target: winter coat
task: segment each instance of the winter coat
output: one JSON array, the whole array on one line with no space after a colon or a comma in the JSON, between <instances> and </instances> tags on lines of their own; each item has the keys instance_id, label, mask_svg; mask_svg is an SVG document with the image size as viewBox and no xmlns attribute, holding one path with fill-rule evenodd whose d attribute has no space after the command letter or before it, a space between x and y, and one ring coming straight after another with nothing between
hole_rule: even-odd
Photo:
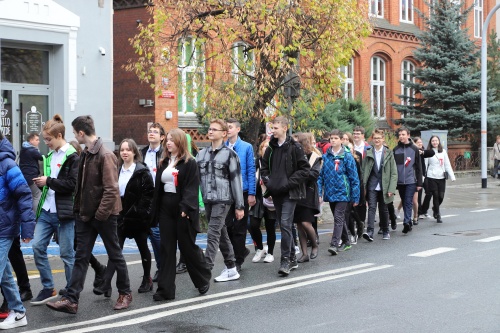
<instances>
[{"instance_id":1,"label":"winter coat","mask_svg":"<svg viewBox=\"0 0 500 333\"><path fill-rule=\"evenodd\" d=\"M494 159L499 160L500 160L500 143L499 145L496 141L493 147Z\"/></svg>"},{"instance_id":2,"label":"winter coat","mask_svg":"<svg viewBox=\"0 0 500 333\"><path fill-rule=\"evenodd\" d=\"M0 238L13 238L18 237L20 232L23 239L33 239L35 224L35 215L33 211L32 195L29 187L21 171L15 162L16 155L10 142L5 137L0 142Z\"/></svg>"},{"instance_id":3,"label":"winter coat","mask_svg":"<svg viewBox=\"0 0 500 333\"><path fill-rule=\"evenodd\" d=\"M200 179L198 165L194 158L189 158L188 160L180 159L175 167L178 171L177 179L176 192L180 197L180 212L185 212L189 219L179 216L179 219L183 219L189 222L195 230L199 233L201 232L199 217L199 210L198 197L200 185ZM168 160L166 159L161 165L156 176L151 219L151 225L156 226L158 225L160 217L161 196L163 191L163 184L161 181L161 175L168 165Z\"/></svg>"},{"instance_id":4,"label":"winter coat","mask_svg":"<svg viewBox=\"0 0 500 333\"><path fill-rule=\"evenodd\" d=\"M94 218L103 222L107 220L110 215L118 215L122 209L118 184L117 163L117 159L114 153L107 149L103 144L102 139L99 138L89 146L85 148L80 157L79 172L75 192L74 209L74 213L79 215L82 221L86 222L90 221Z\"/></svg>"},{"instance_id":5,"label":"winter coat","mask_svg":"<svg viewBox=\"0 0 500 333\"><path fill-rule=\"evenodd\" d=\"M55 203L59 222L74 221L74 204L73 197L78 176L78 171L80 158L74 147L69 145L61 164L59 173L57 178L51 178L51 169L50 167L53 151L49 152L48 156L43 158L43 172L44 176L47 176L46 184L43 188L40 200L38 205L36 217L40 216L49 189L52 189L55 193Z\"/></svg>"},{"instance_id":6,"label":"winter coat","mask_svg":"<svg viewBox=\"0 0 500 333\"><path fill-rule=\"evenodd\" d=\"M39 177L40 173L39 161L42 161L42 156L38 148L32 145L28 142L23 142L19 156L19 166L29 186L33 185L33 178Z\"/></svg>"},{"instance_id":7,"label":"winter coat","mask_svg":"<svg viewBox=\"0 0 500 333\"><path fill-rule=\"evenodd\" d=\"M359 203L360 199L360 182L358 175L354 158L351 153L345 150L343 145L338 155L334 155L332 147L328 149L327 153L323 155L323 164L318 181L318 189L321 196L322 194L324 202L346 202Z\"/></svg>"},{"instance_id":8,"label":"winter coat","mask_svg":"<svg viewBox=\"0 0 500 333\"><path fill-rule=\"evenodd\" d=\"M423 178L422 175L422 166L420 160L420 156L418 147L417 147L410 138L409 143L405 144L398 142L398 144L393 150L395 161L397 166L398 174L398 185L414 184L418 187L422 187Z\"/></svg>"},{"instance_id":9,"label":"winter coat","mask_svg":"<svg viewBox=\"0 0 500 333\"><path fill-rule=\"evenodd\" d=\"M396 164L394 159L394 155L392 151L386 147L383 147L383 158L381 166L382 168L382 176L381 187L384 197L384 202L387 204L393 202L396 191L398 177ZM367 152L366 156L362 164L363 176L363 180L364 188L367 189L368 181L371 175L373 177L372 171L374 166L376 162L375 157L375 148L369 148ZM388 196L388 193L392 193L392 196Z\"/></svg>"},{"instance_id":10,"label":"winter coat","mask_svg":"<svg viewBox=\"0 0 500 333\"><path fill-rule=\"evenodd\" d=\"M244 209L244 204L241 173L240 164L238 156L233 150L226 147L223 142L221 146L213 150L211 145L201 150L196 157L196 161L198 165L201 185L201 190L204 203L226 204L230 204L234 203L237 210Z\"/></svg>"},{"instance_id":11,"label":"winter coat","mask_svg":"<svg viewBox=\"0 0 500 333\"><path fill-rule=\"evenodd\" d=\"M242 140L239 136L233 147L233 149L239 157L243 188L243 192L248 192L248 195L256 195L255 172L255 163L253 149L249 143ZM229 140L225 143L228 147Z\"/></svg>"},{"instance_id":12,"label":"winter coat","mask_svg":"<svg viewBox=\"0 0 500 333\"><path fill-rule=\"evenodd\" d=\"M276 138L272 135L271 139L262 159L261 178L266 186L267 190L263 197L276 196L287 196L292 200L299 200L305 198L306 193L305 184L308 178L310 167L309 163L300 144L288 136L280 147Z\"/></svg>"},{"instance_id":13,"label":"winter coat","mask_svg":"<svg viewBox=\"0 0 500 333\"><path fill-rule=\"evenodd\" d=\"M427 177L434 179L445 179L444 172L447 171L449 176L449 179L453 181L456 179L447 154L446 150L444 148L441 153L435 148L432 149L436 152L435 153L434 157L429 158L425 160L427 171Z\"/></svg>"},{"instance_id":14,"label":"winter coat","mask_svg":"<svg viewBox=\"0 0 500 333\"><path fill-rule=\"evenodd\" d=\"M311 161L311 157L314 153L314 160L312 165L309 171L309 174L305 185L306 187L306 198L297 201L297 207L305 207L309 208L313 210L315 214L320 214L319 205L319 195L317 181L321 171L322 165L322 157L317 154L313 152L308 155L306 155L309 161Z\"/></svg>"}]
</instances>

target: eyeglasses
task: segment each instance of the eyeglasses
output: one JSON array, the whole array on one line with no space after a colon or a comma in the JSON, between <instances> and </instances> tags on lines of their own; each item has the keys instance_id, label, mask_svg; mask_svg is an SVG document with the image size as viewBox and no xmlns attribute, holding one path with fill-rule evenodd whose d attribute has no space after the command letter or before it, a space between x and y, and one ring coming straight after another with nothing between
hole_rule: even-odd
<instances>
[{"instance_id":1,"label":"eyeglasses","mask_svg":"<svg viewBox=\"0 0 500 333\"><path fill-rule=\"evenodd\" d=\"M160 131L149 130L148 133L149 134L160 134Z\"/></svg>"},{"instance_id":2,"label":"eyeglasses","mask_svg":"<svg viewBox=\"0 0 500 333\"><path fill-rule=\"evenodd\" d=\"M222 129L212 128L208 128L209 133L210 131L214 132L221 131L226 131Z\"/></svg>"}]
</instances>

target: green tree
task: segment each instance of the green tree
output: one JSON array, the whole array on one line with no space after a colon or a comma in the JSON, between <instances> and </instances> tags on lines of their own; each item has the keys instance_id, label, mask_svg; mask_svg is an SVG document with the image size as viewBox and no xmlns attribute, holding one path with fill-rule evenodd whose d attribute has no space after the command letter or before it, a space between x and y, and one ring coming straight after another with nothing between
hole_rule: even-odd
<instances>
[{"instance_id":1,"label":"green tree","mask_svg":"<svg viewBox=\"0 0 500 333\"><path fill-rule=\"evenodd\" d=\"M411 129L412 133L432 129L447 129L451 138L478 136L480 131L480 72L477 68L479 57L479 49L469 37L468 29L464 28L467 18L473 7L464 8L464 1L436 0L426 4L430 7L430 16L419 13L424 22L425 30L419 35L420 47L414 51L414 57L422 66L416 68L415 72L410 74L415 80L401 80L405 87L409 88L415 93L414 97L405 95L398 96L405 101L404 105L393 103L394 108L404 116L399 122ZM490 90L488 98L490 110L499 105L493 99L493 90Z\"/></svg>"},{"instance_id":2,"label":"green tree","mask_svg":"<svg viewBox=\"0 0 500 333\"><path fill-rule=\"evenodd\" d=\"M315 91L313 104L320 105L336 94L342 78L338 69L347 64L356 49L361 48L363 38L371 34L371 27L366 12L366 4L358 4L358 0L270 0L266 1L256 0L157 0L150 9L153 19L146 25L139 27L140 31L131 41L139 58L129 61L127 69L135 72L142 81L149 82L153 88L161 87L160 78L170 78L187 66L200 77L204 77L203 97L196 112L203 118L227 117L228 110L243 122L248 122L247 137L252 142L256 140L261 123L266 116L265 109L273 106L279 114L286 112L280 103L275 102L277 94L290 84ZM195 40L196 47L190 46L195 62L185 58L186 51L179 52L179 47L185 39ZM204 53L204 58L197 52L201 47ZM167 84L177 84L175 77ZM184 58L179 62L181 52Z\"/></svg>"}]
</instances>

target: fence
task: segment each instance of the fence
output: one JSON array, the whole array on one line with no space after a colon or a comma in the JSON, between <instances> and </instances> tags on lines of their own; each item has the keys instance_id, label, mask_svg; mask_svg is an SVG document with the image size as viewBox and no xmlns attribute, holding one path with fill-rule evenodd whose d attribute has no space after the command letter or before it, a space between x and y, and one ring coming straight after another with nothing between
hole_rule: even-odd
<instances>
[{"instance_id":1,"label":"fence","mask_svg":"<svg viewBox=\"0 0 500 333\"><path fill-rule=\"evenodd\" d=\"M481 159L479 151L470 151L466 152L448 152L449 159L451 164L454 171L460 171L479 170L481 167Z\"/></svg>"}]
</instances>

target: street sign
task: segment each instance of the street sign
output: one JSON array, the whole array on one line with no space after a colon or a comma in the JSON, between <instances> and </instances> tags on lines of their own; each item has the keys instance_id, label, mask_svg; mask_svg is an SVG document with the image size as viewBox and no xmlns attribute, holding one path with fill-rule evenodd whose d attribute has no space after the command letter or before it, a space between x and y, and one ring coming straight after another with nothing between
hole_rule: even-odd
<instances>
[{"instance_id":1,"label":"street sign","mask_svg":"<svg viewBox=\"0 0 500 333\"><path fill-rule=\"evenodd\" d=\"M173 91L165 90L166 91L162 91L162 96L161 94L160 98L164 98L175 99L175 93Z\"/></svg>"}]
</instances>

